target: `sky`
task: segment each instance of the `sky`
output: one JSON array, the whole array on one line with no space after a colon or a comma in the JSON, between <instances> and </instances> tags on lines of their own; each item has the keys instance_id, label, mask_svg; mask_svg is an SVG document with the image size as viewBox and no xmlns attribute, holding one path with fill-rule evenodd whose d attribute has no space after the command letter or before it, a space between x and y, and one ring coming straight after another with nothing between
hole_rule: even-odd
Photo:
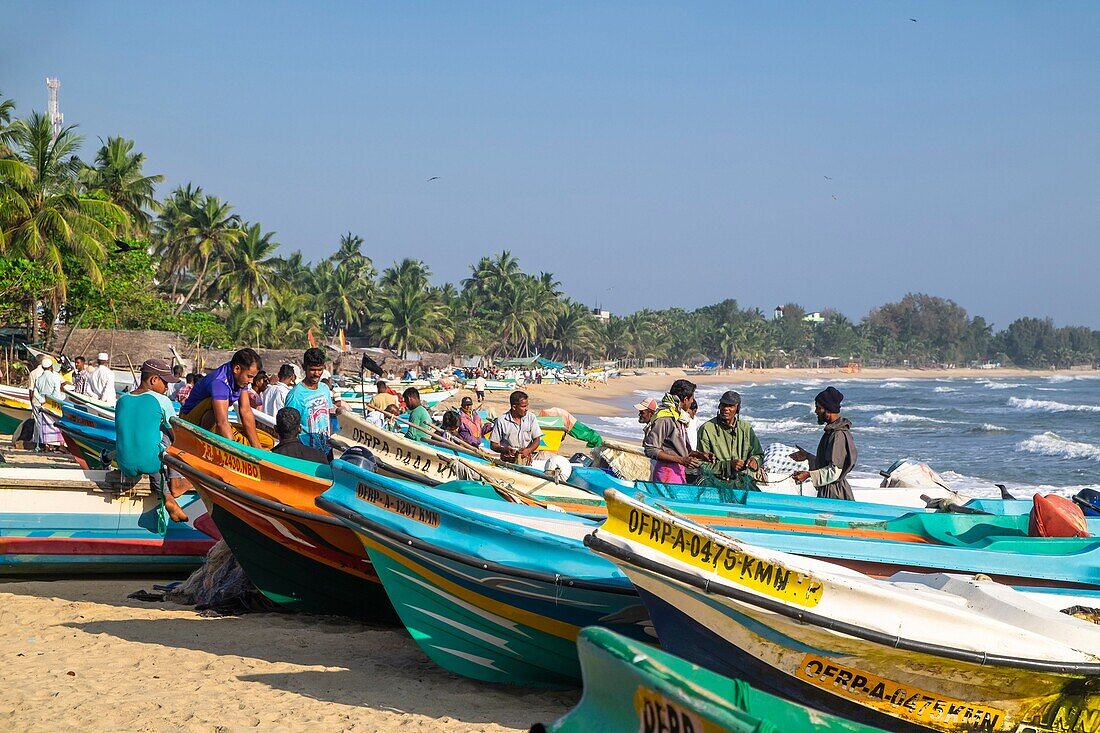
<instances>
[{"instance_id":1,"label":"sky","mask_svg":"<svg viewBox=\"0 0 1100 733\"><path fill-rule=\"evenodd\" d=\"M313 261L333 253L343 232L358 233L379 270L406 256L426 260L436 282L459 282L480 257L509 249L527 272L553 271L570 297L621 314L647 307L697 308L730 297L763 311L793 300L813 311L831 306L858 320L871 308L915 291L946 297L1001 327L1027 314L1100 328L1096 296L1100 202L1100 4L991 2L670 3L666 2L148 3L15 0L0 10L6 30L0 49L0 93L17 101L17 115L46 108L45 76L59 76L61 110L86 138L82 156L91 160L100 138L132 138L148 158L146 171L166 175L158 195L189 181L231 203L242 217L276 232L275 240Z\"/></svg>"}]
</instances>

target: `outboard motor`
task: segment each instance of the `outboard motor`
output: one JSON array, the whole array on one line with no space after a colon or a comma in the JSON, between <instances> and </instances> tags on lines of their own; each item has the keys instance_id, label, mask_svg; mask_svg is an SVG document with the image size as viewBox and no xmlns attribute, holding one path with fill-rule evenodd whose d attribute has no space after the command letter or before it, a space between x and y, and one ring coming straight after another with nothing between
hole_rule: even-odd
<instances>
[{"instance_id":1,"label":"outboard motor","mask_svg":"<svg viewBox=\"0 0 1100 733\"><path fill-rule=\"evenodd\" d=\"M370 450L362 446L352 446L343 452L339 458L368 472L376 472L377 466L377 460L373 455Z\"/></svg>"},{"instance_id":2,"label":"outboard motor","mask_svg":"<svg viewBox=\"0 0 1100 733\"><path fill-rule=\"evenodd\" d=\"M1080 490L1076 495L1072 497L1073 501L1083 512L1087 516L1100 516L1100 491L1089 488Z\"/></svg>"}]
</instances>

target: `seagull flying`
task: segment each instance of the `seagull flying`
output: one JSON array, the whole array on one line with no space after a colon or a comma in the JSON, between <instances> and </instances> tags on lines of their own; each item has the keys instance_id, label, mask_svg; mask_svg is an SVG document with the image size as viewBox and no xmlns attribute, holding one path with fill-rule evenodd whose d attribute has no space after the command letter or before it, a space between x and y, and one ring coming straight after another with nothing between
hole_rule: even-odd
<instances>
[{"instance_id":1,"label":"seagull flying","mask_svg":"<svg viewBox=\"0 0 1100 733\"><path fill-rule=\"evenodd\" d=\"M427 179L428 182L439 179L439 176L434 176Z\"/></svg>"},{"instance_id":2,"label":"seagull flying","mask_svg":"<svg viewBox=\"0 0 1100 733\"><path fill-rule=\"evenodd\" d=\"M915 23L918 22L917 19L913 18L909 18L909 20Z\"/></svg>"},{"instance_id":3,"label":"seagull flying","mask_svg":"<svg viewBox=\"0 0 1100 733\"><path fill-rule=\"evenodd\" d=\"M832 178L828 176L824 176L825 179L830 181L833 180Z\"/></svg>"}]
</instances>

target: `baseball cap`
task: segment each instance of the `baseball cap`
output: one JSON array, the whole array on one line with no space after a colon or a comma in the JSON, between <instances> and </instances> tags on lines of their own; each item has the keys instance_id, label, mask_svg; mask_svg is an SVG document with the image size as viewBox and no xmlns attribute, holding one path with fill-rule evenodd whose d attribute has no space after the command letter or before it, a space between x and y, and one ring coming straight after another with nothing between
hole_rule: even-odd
<instances>
[{"instance_id":1,"label":"baseball cap","mask_svg":"<svg viewBox=\"0 0 1100 733\"><path fill-rule=\"evenodd\" d=\"M473 402L472 398L468 396L464 396L461 400L461 405L471 405L474 403Z\"/></svg>"},{"instance_id":2,"label":"baseball cap","mask_svg":"<svg viewBox=\"0 0 1100 733\"><path fill-rule=\"evenodd\" d=\"M105 352L100 352L97 357L98 362L99 361L109 361L109 357L107 353Z\"/></svg>"},{"instance_id":3,"label":"baseball cap","mask_svg":"<svg viewBox=\"0 0 1100 733\"><path fill-rule=\"evenodd\" d=\"M165 361L157 358L151 358L142 363L140 372L143 374L151 374L157 376L167 383L175 383L179 381Z\"/></svg>"},{"instance_id":4,"label":"baseball cap","mask_svg":"<svg viewBox=\"0 0 1100 733\"><path fill-rule=\"evenodd\" d=\"M731 390L724 392L720 399L719 404L730 405L741 405L741 396L738 392Z\"/></svg>"},{"instance_id":5,"label":"baseball cap","mask_svg":"<svg viewBox=\"0 0 1100 733\"><path fill-rule=\"evenodd\" d=\"M654 398L646 398L641 402L634 405L634 409L639 411L648 410L656 411L658 408L658 404Z\"/></svg>"}]
</instances>

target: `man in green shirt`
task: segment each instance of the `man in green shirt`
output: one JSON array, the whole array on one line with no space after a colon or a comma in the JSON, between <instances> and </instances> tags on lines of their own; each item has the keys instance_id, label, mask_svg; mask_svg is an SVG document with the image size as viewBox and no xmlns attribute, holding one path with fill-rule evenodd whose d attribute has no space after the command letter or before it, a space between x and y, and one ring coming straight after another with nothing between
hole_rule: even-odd
<instances>
[{"instance_id":1,"label":"man in green shirt","mask_svg":"<svg viewBox=\"0 0 1100 733\"><path fill-rule=\"evenodd\" d=\"M764 453L760 443L751 425L739 417L741 397L736 391L726 391L720 398L717 416L703 424L698 431L697 450L714 457L711 462L704 462L700 467L700 475L705 476L703 466L722 481L735 481L745 487L756 491L756 485L752 473L759 469Z\"/></svg>"},{"instance_id":2,"label":"man in green shirt","mask_svg":"<svg viewBox=\"0 0 1100 733\"><path fill-rule=\"evenodd\" d=\"M422 405L418 389L411 387L402 392L405 402L410 411L409 420L410 425L406 434L409 438L420 441L428 437L431 431L435 426L427 409ZM429 430L420 429L425 425Z\"/></svg>"}]
</instances>

